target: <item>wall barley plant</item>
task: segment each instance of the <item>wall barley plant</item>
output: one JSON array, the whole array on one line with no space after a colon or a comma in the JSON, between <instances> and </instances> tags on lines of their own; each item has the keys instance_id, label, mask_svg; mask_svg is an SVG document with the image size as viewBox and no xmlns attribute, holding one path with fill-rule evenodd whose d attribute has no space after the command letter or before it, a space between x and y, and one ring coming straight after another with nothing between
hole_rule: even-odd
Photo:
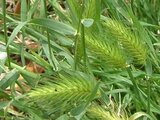
<instances>
[{"instance_id":1,"label":"wall barley plant","mask_svg":"<svg viewBox=\"0 0 160 120\"><path fill-rule=\"evenodd\" d=\"M116 115L116 113L110 111L105 109L101 106L96 104L92 104L88 109L87 112L87 116L92 120L128 120L124 118L124 117Z\"/></svg>"},{"instance_id":2,"label":"wall barley plant","mask_svg":"<svg viewBox=\"0 0 160 120\"><path fill-rule=\"evenodd\" d=\"M104 26L105 26L107 30L108 28L109 34L110 32L112 36L118 39L119 44L122 44L122 47L131 55L128 57L132 57L134 58L134 62L137 64L144 64L147 56L147 50L141 39L140 41L140 38L136 35L126 28L125 27L125 26L117 21L110 19L109 19L105 21Z\"/></svg>"},{"instance_id":3,"label":"wall barley plant","mask_svg":"<svg viewBox=\"0 0 160 120\"><path fill-rule=\"evenodd\" d=\"M40 107L42 110L47 111L47 114L50 114L62 111L63 112L69 111L73 108L76 107L82 103L86 102L86 100L88 100L96 84L96 81L95 81L78 76L79 77L77 77L72 74L72 76L62 76L61 74L61 77L53 82L54 83L50 82L43 86L39 87L32 91L28 94L29 101L30 102L32 107L32 103L36 103L38 107ZM99 96L99 93L97 93L97 96Z\"/></svg>"},{"instance_id":4,"label":"wall barley plant","mask_svg":"<svg viewBox=\"0 0 160 120\"><path fill-rule=\"evenodd\" d=\"M99 37L98 38L94 37L88 37L86 40L87 47L88 47L90 51L98 57L106 64L112 67L119 68L123 68L127 66L127 64L125 58L118 47L114 46L116 45L109 44L105 41L102 41L103 38Z\"/></svg>"}]
</instances>

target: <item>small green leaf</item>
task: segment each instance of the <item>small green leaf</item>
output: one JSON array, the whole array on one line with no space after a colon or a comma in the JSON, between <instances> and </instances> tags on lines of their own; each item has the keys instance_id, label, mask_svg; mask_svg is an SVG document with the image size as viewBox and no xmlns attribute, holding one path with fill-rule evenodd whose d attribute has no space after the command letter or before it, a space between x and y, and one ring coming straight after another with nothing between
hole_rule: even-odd
<instances>
[{"instance_id":1,"label":"small green leaf","mask_svg":"<svg viewBox=\"0 0 160 120\"><path fill-rule=\"evenodd\" d=\"M89 18L88 19L84 18L86 19L82 19L81 22L86 28L87 26L87 28L92 26L94 22L94 20Z\"/></svg>"},{"instance_id":2,"label":"small green leaf","mask_svg":"<svg viewBox=\"0 0 160 120\"><path fill-rule=\"evenodd\" d=\"M75 108L71 111L71 115L77 117L81 115L81 113L82 113L87 110L85 110L86 108L86 103L84 103Z\"/></svg>"},{"instance_id":3,"label":"small green leaf","mask_svg":"<svg viewBox=\"0 0 160 120\"><path fill-rule=\"evenodd\" d=\"M11 71L2 78L0 82L0 87L1 89L5 89L18 79L19 75L18 71L15 69L14 69Z\"/></svg>"},{"instance_id":4,"label":"small green leaf","mask_svg":"<svg viewBox=\"0 0 160 120\"><path fill-rule=\"evenodd\" d=\"M8 105L9 101L4 101L0 102L0 110L1 110Z\"/></svg>"}]
</instances>

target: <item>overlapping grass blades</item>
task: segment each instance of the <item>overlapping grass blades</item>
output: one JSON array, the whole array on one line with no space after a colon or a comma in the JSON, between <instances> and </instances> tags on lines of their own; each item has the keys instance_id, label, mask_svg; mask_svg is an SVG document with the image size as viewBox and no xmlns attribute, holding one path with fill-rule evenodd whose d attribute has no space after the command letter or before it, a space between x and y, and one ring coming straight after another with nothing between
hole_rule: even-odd
<instances>
[{"instance_id":1,"label":"overlapping grass blades","mask_svg":"<svg viewBox=\"0 0 160 120\"><path fill-rule=\"evenodd\" d=\"M78 106L79 105L83 102L83 103L87 101L92 93L96 83L93 80L78 76L63 76L61 75L59 79L53 81L55 82L51 83L50 82L43 86L39 87L32 91L28 94L29 99L29 103L34 103L41 109L48 112L47 113L47 114L51 114L57 112L64 112L69 111L73 108Z\"/></svg>"},{"instance_id":2,"label":"overlapping grass blades","mask_svg":"<svg viewBox=\"0 0 160 120\"><path fill-rule=\"evenodd\" d=\"M96 38L97 37L87 37L86 40L87 47L89 48L91 52L101 59L104 63L112 67L119 68L123 68L127 66L127 64L125 58L118 47L112 44L110 44L105 41L104 41L100 39L104 39L100 37Z\"/></svg>"},{"instance_id":3,"label":"overlapping grass blades","mask_svg":"<svg viewBox=\"0 0 160 120\"><path fill-rule=\"evenodd\" d=\"M134 62L137 64L144 64L146 60L147 54L147 50L142 40L140 40L140 38L129 30L130 29L125 28L125 26L117 21L116 20L108 19L104 22L104 24L106 28L113 37L117 38L120 45L122 44L122 47L127 51L125 52L129 52L127 53L131 55L128 57L132 57L134 58Z\"/></svg>"}]
</instances>

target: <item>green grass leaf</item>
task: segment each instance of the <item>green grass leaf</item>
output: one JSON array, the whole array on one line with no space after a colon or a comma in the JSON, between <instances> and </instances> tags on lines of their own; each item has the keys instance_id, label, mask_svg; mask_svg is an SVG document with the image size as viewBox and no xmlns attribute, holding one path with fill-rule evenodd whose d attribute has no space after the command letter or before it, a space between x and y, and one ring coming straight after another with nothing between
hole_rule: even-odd
<instances>
[{"instance_id":1,"label":"green grass leaf","mask_svg":"<svg viewBox=\"0 0 160 120\"><path fill-rule=\"evenodd\" d=\"M27 23L28 22L19 22L18 25L13 31L11 35L8 40L8 42L6 47L7 47L12 43L14 39L20 31Z\"/></svg>"},{"instance_id":2,"label":"green grass leaf","mask_svg":"<svg viewBox=\"0 0 160 120\"><path fill-rule=\"evenodd\" d=\"M13 70L6 74L0 81L0 88L4 90L5 89L9 86L13 84L13 82L14 84L17 79L18 79L19 75L18 71L15 69L13 69Z\"/></svg>"},{"instance_id":3,"label":"green grass leaf","mask_svg":"<svg viewBox=\"0 0 160 120\"><path fill-rule=\"evenodd\" d=\"M68 25L64 23L49 19L34 19L32 20L28 23L35 25L42 26L43 28L47 28L54 31L55 32L56 32L63 35L70 35L74 36L76 33L75 29Z\"/></svg>"}]
</instances>

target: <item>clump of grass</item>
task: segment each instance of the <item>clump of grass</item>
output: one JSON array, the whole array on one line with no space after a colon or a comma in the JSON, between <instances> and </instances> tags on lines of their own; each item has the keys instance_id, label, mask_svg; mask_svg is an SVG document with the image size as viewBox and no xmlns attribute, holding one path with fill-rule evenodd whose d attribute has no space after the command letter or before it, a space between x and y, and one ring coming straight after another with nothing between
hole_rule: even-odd
<instances>
[{"instance_id":1,"label":"clump of grass","mask_svg":"<svg viewBox=\"0 0 160 120\"><path fill-rule=\"evenodd\" d=\"M0 119L36 119L40 120L49 119L62 119L66 120L75 117L87 118L84 120L118 120L129 119L129 120L150 118L151 115L154 120L158 120L160 114L159 109L160 105L159 100L159 94L160 80L159 71L156 71L153 63L159 64L159 51L158 34L153 32L158 31L158 18L160 7L158 6L159 0L149 1L135 0L137 1L111 0L76 0L56 1L51 0L47 1L39 0L32 1L32 5L28 0L22 0L20 13L17 17L4 11L0 11L0 23L2 24L0 32L0 43L7 44L8 54L8 62L4 63L0 63L0 74L6 73L0 81ZM133 26L141 28L142 23L142 28L147 29L148 35L141 33L140 28L135 31L143 36L149 48L149 51L155 51L155 55L150 54L149 64L145 64L146 70L136 67L135 70L134 65L137 64L143 65L147 57L147 49L140 37L131 30L127 28L119 21L108 19L103 24L101 20L106 16L110 16L117 18L133 19ZM34 62L44 68L45 73L35 73L25 70L25 65L28 66L28 62ZM28 45L23 43L23 41L30 39L43 46L36 51L28 50ZM75 50L77 53L73 55L73 47L69 41L74 41L75 27L77 30L78 40ZM88 65L87 54L94 61L100 62L101 66L95 67L91 64ZM135 63L132 67L127 69L113 69L105 70L111 67L118 68L124 68L129 65L131 59ZM72 73L66 75L70 70L74 70L73 72L81 71L76 76ZM43 80L50 79L51 82L38 82L43 76ZM9 67L11 61L11 67L16 69L6 71L5 68ZM80 65L77 69L73 69L74 62ZM109 105L114 105L109 110L102 103ZM89 74L96 80L90 80ZM19 75L22 75L22 81L19 81ZM28 88L34 88L28 94ZM125 109L126 113L125 115L120 111ZM84 71L89 73L84 78ZM20 90L15 87L15 84L19 86ZM46 10L49 6L53 10ZM155 42L158 42L157 46L153 46ZM56 79L51 80L53 74ZM89 67L88 71L82 68ZM86 52L86 48L92 53ZM81 63L81 57L85 59ZM24 67L20 67L22 62ZM64 118L64 114L69 117ZM2 9L6 10L5 5ZM12 33L9 35L7 30ZM114 101L109 103L110 99ZM110 33L106 35L106 31ZM124 52L128 52L127 56ZM140 19L141 24L138 24ZM147 112L147 114L142 112L141 111ZM133 11L135 14L131 15ZM38 19L43 17L45 19ZM118 109L116 106L118 102ZM126 117L131 116L130 119ZM1 2L5 3L5 0ZM102 12L104 16L102 17ZM86 30L91 29L91 31ZM24 93L28 95L27 97Z\"/></svg>"}]
</instances>

